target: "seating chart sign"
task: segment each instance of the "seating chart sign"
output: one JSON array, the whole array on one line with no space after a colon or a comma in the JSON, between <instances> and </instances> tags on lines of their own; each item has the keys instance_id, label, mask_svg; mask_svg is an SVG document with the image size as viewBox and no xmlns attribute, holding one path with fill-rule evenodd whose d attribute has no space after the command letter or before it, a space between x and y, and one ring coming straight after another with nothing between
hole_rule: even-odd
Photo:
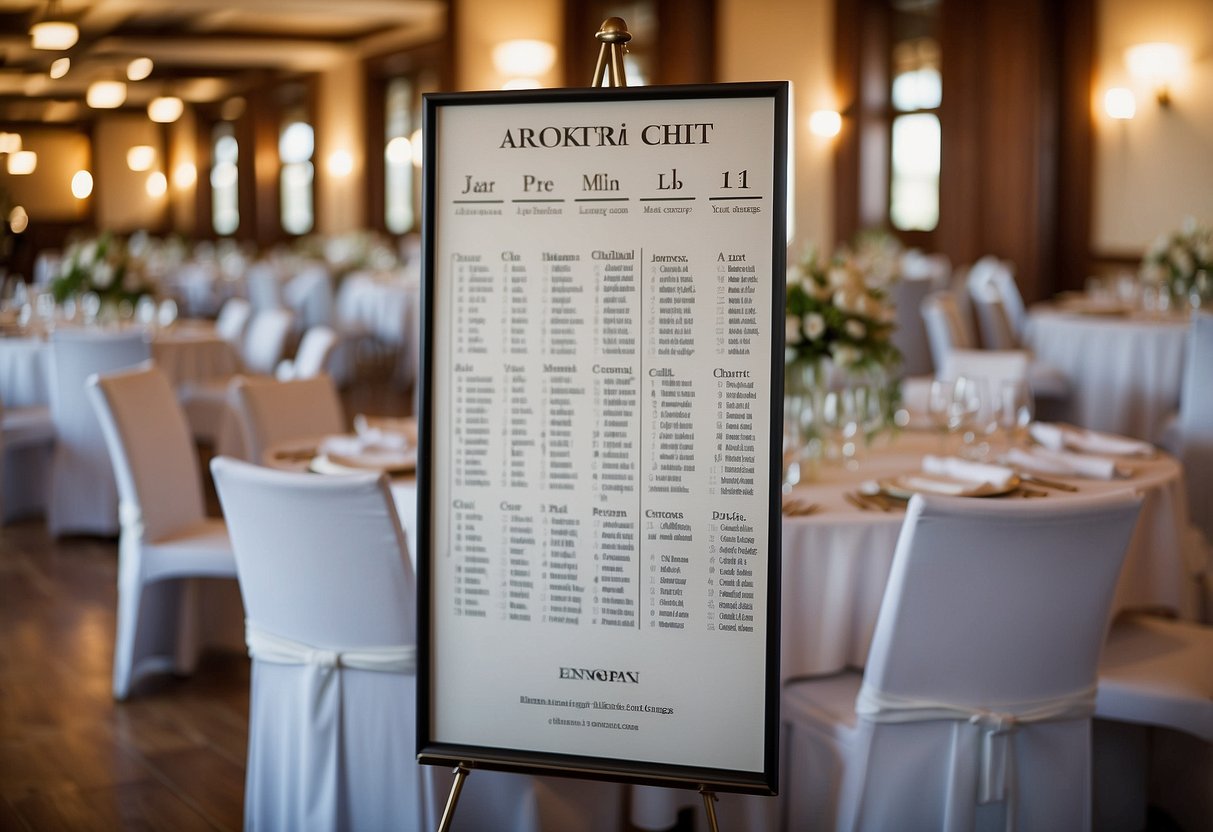
<instances>
[{"instance_id":1,"label":"seating chart sign","mask_svg":"<svg viewBox=\"0 0 1213 832\"><path fill-rule=\"evenodd\" d=\"M419 752L421 760L772 794L777 784L779 501L784 286L786 170L786 83L430 95L425 99L425 260L419 524Z\"/></svg>"}]
</instances>

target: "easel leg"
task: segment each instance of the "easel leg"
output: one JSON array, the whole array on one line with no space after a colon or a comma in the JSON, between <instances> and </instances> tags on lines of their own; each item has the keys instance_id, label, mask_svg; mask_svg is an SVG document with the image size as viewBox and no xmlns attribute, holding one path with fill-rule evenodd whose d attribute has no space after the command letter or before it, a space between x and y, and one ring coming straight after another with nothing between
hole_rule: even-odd
<instances>
[{"instance_id":1,"label":"easel leg","mask_svg":"<svg viewBox=\"0 0 1213 832\"><path fill-rule=\"evenodd\" d=\"M460 764L454 769L455 776L440 823L438 832L449 832L459 797L465 780L471 771L465 764Z\"/></svg>"},{"instance_id":2,"label":"easel leg","mask_svg":"<svg viewBox=\"0 0 1213 832\"><path fill-rule=\"evenodd\" d=\"M714 803L717 799L715 793L705 788L701 788L700 791L704 804L705 811L707 816L709 832L719 832Z\"/></svg>"}]
</instances>

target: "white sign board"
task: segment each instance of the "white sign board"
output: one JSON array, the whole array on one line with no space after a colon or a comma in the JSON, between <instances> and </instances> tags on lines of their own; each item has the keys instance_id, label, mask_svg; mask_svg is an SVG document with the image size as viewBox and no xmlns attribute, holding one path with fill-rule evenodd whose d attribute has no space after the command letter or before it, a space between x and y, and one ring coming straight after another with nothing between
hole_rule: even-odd
<instances>
[{"instance_id":1,"label":"white sign board","mask_svg":"<svg viewBox=\"0 0 1213 832\"><path fill-rule=\"evenodd\" d=\"M786 84L438 95L426 97L424 348L422 416L419 751L423 759L769 793L777 783L779 479L785 247Z\"/></svg>"}]
</instances>

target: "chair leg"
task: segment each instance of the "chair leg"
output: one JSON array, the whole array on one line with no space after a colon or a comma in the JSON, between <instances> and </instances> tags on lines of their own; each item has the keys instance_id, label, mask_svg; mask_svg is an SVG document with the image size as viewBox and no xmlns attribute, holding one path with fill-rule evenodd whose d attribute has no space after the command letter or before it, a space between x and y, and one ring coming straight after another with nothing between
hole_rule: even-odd
<instances>
[{"instance_id":1,"label":"chair leg","mask_svg":"<svg viewBox=\"0 0 1213 832\"><path fill-rule=\"evenodd\" d=\"M114 699L124 701L130 693L134 661L134 654L142 592L142 585L135 574L128 579L120 565L117 613L117 623L114 652L112 685Z\"/></svg>"}]
</instances>

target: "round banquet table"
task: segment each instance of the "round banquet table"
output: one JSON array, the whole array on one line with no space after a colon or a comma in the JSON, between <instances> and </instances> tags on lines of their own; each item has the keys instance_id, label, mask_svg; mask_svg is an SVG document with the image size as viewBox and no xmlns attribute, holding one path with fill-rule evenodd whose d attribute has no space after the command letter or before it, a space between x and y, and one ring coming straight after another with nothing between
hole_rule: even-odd
<instances>
[{"instance_id":1,"label":"round banquet table","mask_svg":"<svg viewBox=\"0 0 1213 832\"><path fill-rule=\"evenodd\" d=\"M216 333L211 325L197 322L181 321L168 328L154 330L149 333L152 358L168 377L173 386L231 375L240 369L239 357L232 345ZM50 342L40 333L34 332L20 337L7 336L0 339L0 400L12 407L49 404Z\"/></svg>"},{"instance_id":2,"label":"round banquet table","mask_svg":"<svg viewBox=\"0 0 1213 832\"><path fill-rule=\"evenodd\" d=\"M1084 427L1151 441L1157 440L1168 417L1178 410L1189 319L1182 315L1148 316L1142 313L1089 314L1049 305L1032 308L1026 324L1025 341L1037 359L1059 369L1070 381L1070 395L1057 417Z\"/></svg>"}]
</instances>

